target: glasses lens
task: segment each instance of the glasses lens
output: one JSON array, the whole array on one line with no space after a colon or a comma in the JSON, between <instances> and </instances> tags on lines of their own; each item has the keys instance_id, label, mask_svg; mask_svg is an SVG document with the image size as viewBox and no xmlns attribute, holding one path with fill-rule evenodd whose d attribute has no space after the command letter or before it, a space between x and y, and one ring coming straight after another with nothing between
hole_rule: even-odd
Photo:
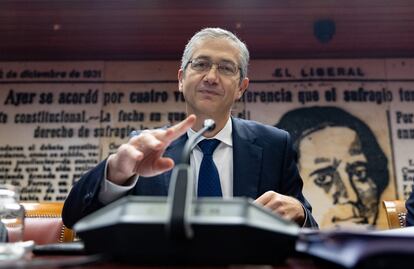
<instances>
[{"instance_id":1,"label":"glasses lens","mask_svg":"<svg viewBox=\"0 0 414 269\"><path fill-rule=\"evenodd\" d=\"M211 61L210 61L206 59L193 59L191 63L191 68L196 71L206 71L210 70L212 65Z\"/></svg>"},{"instance_id":2,"label":"glasses lens","mask_svg":"<svg viewBox=\"0 0 414 269\"><path fill-rule=\"evenodd\" d=\"M221 74L231 76L231 75L235 75L237 72L237 68L234 63L230 62L222 62L218 64L218 70Z\"/></svg>"},{"instance_id":3,"label":"glasses lens","mask_svg":"<svg viewBox=\"0 0 414 269\"><path fill-rule=\"evenodd\" d=\"M207 59L195 59L191 61L191 68L196 71L200 72L204 72L208 71L213 67L211 66L216 65L217 67L218 72L223 75L230 76L236 75L238 70L237 66L232 62L226 61L221 62L217 64L215 64L211 61Z\"/></svg>"}]
</instances>

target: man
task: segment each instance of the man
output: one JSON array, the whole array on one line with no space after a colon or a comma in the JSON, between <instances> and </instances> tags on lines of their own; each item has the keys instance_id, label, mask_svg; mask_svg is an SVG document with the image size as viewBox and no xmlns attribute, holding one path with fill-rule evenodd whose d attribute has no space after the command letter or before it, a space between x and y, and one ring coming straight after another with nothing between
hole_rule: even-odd
<instances>
[{"instance_id":1,"label":"man","mask_svg":"<svg viewBox=\"0 0 414 269\"><path fill-rule=\"evenodd\" d=\"M313 213L321 227L326 228L352 226L364 227L368 228L376 224L378 215L380 198L389 181L388 164L386 156L378 144L375 136L365 123L342 109L335 107L309 107L292 110L284 115L276 126L288 131L291 135L298 153L298 160L299 170L304 180L304 193L313 205L318 205Z\"/></svg>"},{"instance_id":2,"label":"man","mask_svg":"<svg viewBox=\"0 0 414 269\"><path fill-rule=\"evenodd\" d=\"M218 196L225 198L236 196L245 196L253 198L257 203L286 218L306 227L318 227L311 214L311 207L302 195L302 181L297 170L288 133L273 127L230 117L233 103L241 97L248 86L247 69L249 53L245 45L233 33L217 28L206 28L194 35L185 48L180 69L178 73L179 89L185 98L188 117L180 123L165 130L147 130L132 138L125 144L121 145L116 154L111 155L95 168L82 177L72 189L65 203L63 214L63 219L66 226L71 227L77 220L126 194L141 195L167 195L172 166L177 162L186 140L202 127L204 120L210 118L216 122L216 129L206 133L202 140L218 139L219 143L212 155L220 178ZM202 184L198 181L204 157L199 145L192 150L190 161L195 177L199 197L203 193L199 188Z\"/></svg>"}]
</instances>

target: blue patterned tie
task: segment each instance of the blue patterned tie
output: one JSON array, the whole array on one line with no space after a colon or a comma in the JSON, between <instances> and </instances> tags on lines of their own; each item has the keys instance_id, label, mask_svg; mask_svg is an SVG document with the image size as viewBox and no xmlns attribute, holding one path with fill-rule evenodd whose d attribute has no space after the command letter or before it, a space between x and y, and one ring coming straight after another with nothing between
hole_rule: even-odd
<instances>
[{"instance_id":1,"label":"blue patterned tie","mask_svg":"<svg viewBox=\"0 0 414 269\"><path fill-rule=\"evenodd\" d=\"M222 197L222 194L220 180L217 168L213 160L213 153L216 148L219 145L220 141L216 139L204 139L197 144L203 152L203 158L200 166L198 182L198 192L197 190L198 197L207 197L205 196L214 197Z\"/></svg>"}]
</instances>

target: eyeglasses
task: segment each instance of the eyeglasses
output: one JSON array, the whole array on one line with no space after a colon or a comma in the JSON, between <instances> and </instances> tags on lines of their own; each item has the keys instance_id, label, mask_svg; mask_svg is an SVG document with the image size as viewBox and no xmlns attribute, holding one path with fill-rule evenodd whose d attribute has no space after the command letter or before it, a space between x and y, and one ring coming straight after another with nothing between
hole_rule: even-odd
<instances>
[{"instance_id":1,"label":"eyeglasses","mask_svg":"<svg viewBox=\"0 0 414 269\"><path fill-rule=\"evenodd\" d=\"M201 58L198 58L191 60L188 62L193 70L199 72L206 72L210 71L213 65L216 65L218 72L223 75L228 76L234 76L239 72L237 71L241 70L235 63L228 61L222 61L218 63L214 63L209 59Z\"/></svg>"}]
</instances>

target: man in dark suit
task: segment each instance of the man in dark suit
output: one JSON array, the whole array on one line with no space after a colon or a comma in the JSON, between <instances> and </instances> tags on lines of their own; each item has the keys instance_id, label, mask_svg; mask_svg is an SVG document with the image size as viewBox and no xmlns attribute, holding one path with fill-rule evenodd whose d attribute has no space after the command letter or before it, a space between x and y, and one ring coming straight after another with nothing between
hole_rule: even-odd
<instances>
[{"instance_id":1,"label":"man in dark suit","mask_svg":"<svg viewBox=\"0 0 414 269\"><path fill-rule=\"evenodd\" d=\"M251 121L238 119L231 117L232 106L243 94L248 86L247 69L249 53L245 45L231 32L218 28L207 28L195 34L186 46L182 59L181 67L178 72L179 88L185 98L188 117L179 124L164 130L145 130L119 147L118 151L82 177L73 187L65 203L63 214L63 219L66 226L70 227L82 217L127 194L140 195L167 195L172 169L177 162L186 140L200 130L205 119L213 119L216 124L216 129L205 133L201 140L218 139L217 147L212 154L219 180L218 192L214 194L226 198L237 196L244 196L253 198L257 204L261 205L275 213L304 227L318 227L311 213L311 207L302 194L303 184L297 169L289 133L276 128ZM191 151L190 162L196 181L196 189L201 187L199 174L204 161L202 147L200 144ZM204 192L198 192L198 196L202 196Z\"/></svg>"}]
</instances>

